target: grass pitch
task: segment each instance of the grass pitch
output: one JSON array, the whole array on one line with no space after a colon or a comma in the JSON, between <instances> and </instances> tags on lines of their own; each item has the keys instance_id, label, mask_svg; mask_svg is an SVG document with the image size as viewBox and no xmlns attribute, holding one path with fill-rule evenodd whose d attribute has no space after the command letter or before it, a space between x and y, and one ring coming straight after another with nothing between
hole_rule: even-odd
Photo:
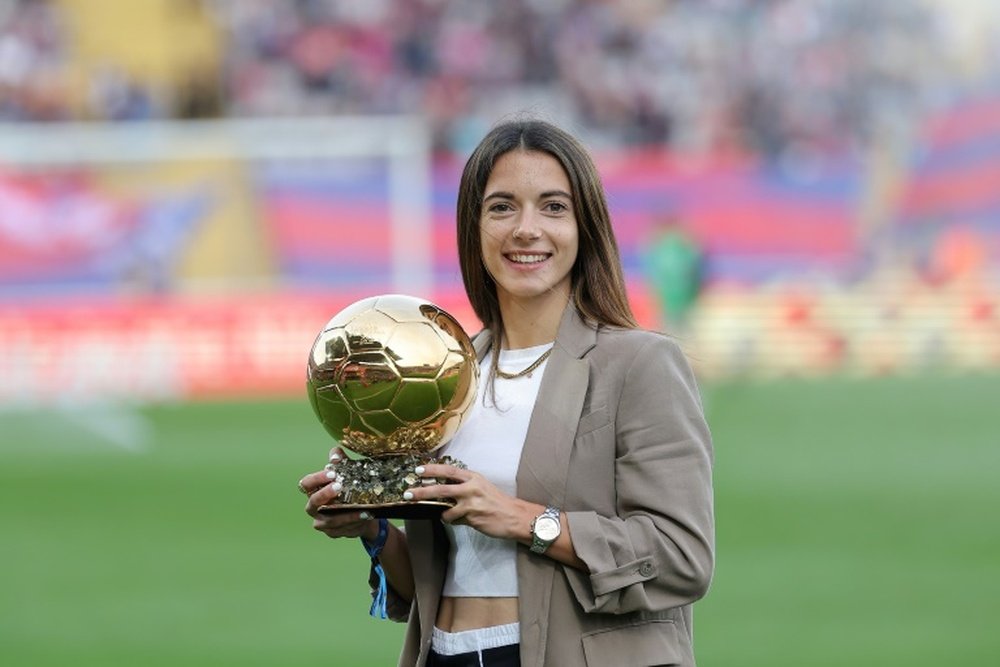
<instances>
[{"instance_id":1,"label":"grass pitch","mask_svg":"<svg viewBox=\"0 0 1000 667\"><path fill-rule=\"evenodd\" d=\"M12 666L72 665L330 665L394 665L403 626L368 618L367 558L357 542L332 540L311 531L295 481L323 463L330 444L304 398L298 401L155 406L136 410L97 406L84 411L0 412L0 663ZM696 608L696 652L703 667L992 664L1000 647L993 625L1000 611L1000 534L994 514L1000 505L1000 376L964 378L936 377L729 384L704 388L716 449L718 564L712 591Z\"/></svg>"}]
</instances>

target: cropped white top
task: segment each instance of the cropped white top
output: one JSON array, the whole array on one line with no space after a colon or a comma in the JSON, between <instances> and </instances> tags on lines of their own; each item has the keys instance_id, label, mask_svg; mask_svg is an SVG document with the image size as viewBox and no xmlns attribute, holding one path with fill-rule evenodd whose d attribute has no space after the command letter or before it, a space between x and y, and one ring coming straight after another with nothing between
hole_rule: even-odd
<instances>
[{"instance_id":1,"label":"cropped white top","mask_svg":"<svg viewBox=\"0 0 1000 667\"><path fill-rule=\"evenodd\" d=\"M463 425L452 441L441 452L459 460L494 483L500 490L511 495L516 494L516 474L530 418L534 407L546 362L527 375L515 379L495 378L495 405L491 399L487 381L490 371L491 355L487 354L480 364L481 376L476 401ZM454 597L516 597L518 593L516 566L517 544L513 541L490 537L468 526L444 524L450 541L449 562L442 595ZM548 344L515 350L500 350L499 368L508 373L515 373L527 367L552 346Z\"/></svg>"}]
</instances>

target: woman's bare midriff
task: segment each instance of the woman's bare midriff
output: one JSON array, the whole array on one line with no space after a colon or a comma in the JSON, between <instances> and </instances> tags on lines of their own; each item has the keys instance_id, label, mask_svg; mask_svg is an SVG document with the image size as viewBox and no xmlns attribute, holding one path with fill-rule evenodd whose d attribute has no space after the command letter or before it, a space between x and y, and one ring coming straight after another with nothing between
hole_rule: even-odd
<instances>
[{"instance_id":1,"label":"woman's bare midriff","mask_svg":"<svg viewBox=\"0 0 1000 667\"><path fill-rule=\"evenodd\" d=\"M442 597L435 625L445 632L458 632L518 622L518 597Z\"/></svg>"}]
</instances>

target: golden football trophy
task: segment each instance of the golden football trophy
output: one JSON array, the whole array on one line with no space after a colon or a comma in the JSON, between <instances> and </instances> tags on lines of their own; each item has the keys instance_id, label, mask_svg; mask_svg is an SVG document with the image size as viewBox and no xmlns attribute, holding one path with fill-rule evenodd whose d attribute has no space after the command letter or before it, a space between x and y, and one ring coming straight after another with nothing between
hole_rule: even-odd
<instances>
[{"instance_id":1,"label":"golden football trophy","mask_svg":"<svg viewBox=\"0 0 1000 667\"><path fill-rule=\"evenodd\" d=\"M324 327L312 346L307 369L307 392L314 411L327 432L350 454L333 467L343 488L336 502L321 509L326 512L367 510L372 516L390 518L434 518L454 503L449 500L403 501L403 492L416 485L446 481L420 478L413 469L427 463L463 464L448 457L436 458L431 454L454 437L475 399L479 375L478 361L469 337L453 317L432 303L416 297L392 294L362 299L339 312Z\"/></svg>"}]
</instances>

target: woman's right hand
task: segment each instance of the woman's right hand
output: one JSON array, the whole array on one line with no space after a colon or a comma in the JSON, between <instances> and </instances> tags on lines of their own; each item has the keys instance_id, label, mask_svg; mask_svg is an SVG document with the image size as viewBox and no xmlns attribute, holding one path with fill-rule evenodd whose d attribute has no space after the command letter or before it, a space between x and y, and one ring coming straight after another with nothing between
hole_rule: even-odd
<instances>
[{"instance_id":1,"label":"woman's right hand","mask_svg":"<svg viewBox=\"0 0 1000 667\"><path fill-rule=\"evenodd\" d=\"M324 470L312 473L302 478L299 483L299 489L309 497L305 509L306 513L313 518L313 528L333 538L344 537L363 537L369 540L377 538L378 522L365 512L349 511L331 513L318 511L321 507L332 504L340 494L341 488L336 471L337 462L344 460L345 454L341 448L337 447L331 450L329 459L330 463Z\"/></svg>"}]
</instances>

